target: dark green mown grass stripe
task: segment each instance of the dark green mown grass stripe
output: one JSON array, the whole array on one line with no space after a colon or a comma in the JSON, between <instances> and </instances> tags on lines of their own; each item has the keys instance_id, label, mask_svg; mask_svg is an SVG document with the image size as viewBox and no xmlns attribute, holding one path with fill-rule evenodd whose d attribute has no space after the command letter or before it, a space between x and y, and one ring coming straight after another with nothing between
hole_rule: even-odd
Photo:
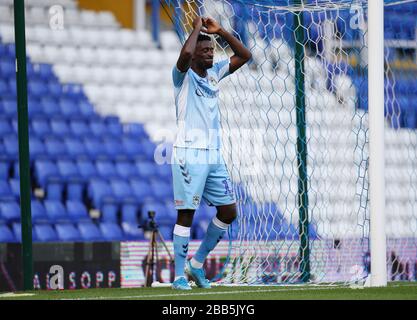
<instances>
[{"instance_id":1,"label":"dark green mown grass stripe","mask_svg":"<svg viewBox=\"0 0 417 320\"><path fill-rule=\"evenodd\" d=\"M149 300L258 300L386 300L417 300L417 283L413 282L409 283L390 283L387 287L381 288L374 288L352 289L348 287L294 286L285 287L281 286L267 287L269 286L257 287L248 286L232 287L216 287L209 290L195 288L188 292L183 292L175 291L169 288L143 288L121 289L94 289L74 290L52 291L31 291L25 293L33 293L33 296L11 297L0 297L0 299L23 299L27 300L62 299L78 299L82 300L86 299Z\"/></svg>"}]
</instances>

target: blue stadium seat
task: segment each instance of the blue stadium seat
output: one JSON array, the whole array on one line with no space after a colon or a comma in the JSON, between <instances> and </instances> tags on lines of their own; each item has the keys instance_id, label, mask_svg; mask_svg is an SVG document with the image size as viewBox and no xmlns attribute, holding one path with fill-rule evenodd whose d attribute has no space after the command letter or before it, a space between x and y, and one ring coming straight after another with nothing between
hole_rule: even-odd
<instances>
[{"instance_id":1,"label":"blue stadium seat","mask_svg":"<svg viewBox=\"0 0 417 320\"><path fill-rule=\"evenodd\" d=\"M20 207L17 202L13 201L8 201L6 202L0 202L0 216L8 223L10 223L20 221Z\"/></svg>"},{"instance_id":2,"label":"blue stadium seat","mask_svg":"<svg viewBox=\"0 0 417 320\"><path fill-rule=\"evenodd\" d=\"M168 182L172 181L172 170L170 165L165 164L163 165L157 165L156 167L156 171L159 177L164 181Z\"/></svg>"},{"instance_id":3,"label":"blue stadium seat","mask_svg":"<svg viewBox=\"0 0 417 320\"><path fill-rule=\"evenodd\" d=\"M78 229L80 232L83 241L103 241L104 239L99 228L94 223L90 222L81 222L77 224Z\"/></svg>"},{"instance_id":4,"label":"blue stadium seat","mask_svg":"<svg viewBox=\"0 0 417 320\"><path fill-rule=\"evenodd\" d=\"M83 198L84 187L85 181L78 171L78 168L75 163L70 160L58 160L57 164L60 174L63 178L66 184L66 198L70 200L77 200L81 201Z\"/></svg>"},{"instance_id":5,"label":"blue stadium seat","mask_svg":"<svg viewBox=\"0 0 417 320\"><path fill-rule=\"evenodd\" d=\"M98 118L90 120L89 125L91 131L94 136L98 138L102 137L108 134L106 125L104 121L100 118Z\"/></svg>"},{"instance_id":6,"label":"blue stadium seat","mask_svg":"<svg viewBox=\"0 0 417 320\"><path fill-rule=\"evenodd\" d=\"M136 159L140 160L144 159L145 155L145 153L141 144L139 141L128 137L124 136L123 135L122 140L123 147L125 151L124 153L131 159Z\"/></svg>"},{"instance_id":7,"label":"blue stadium seat","mask_svg":"<svg viewBox=\"0 0 417 320\"><path fill-rule=\"evenodd\" d=\"M73 224L69 223L60 223L55 225L56 232L60 241L69 242L73 242L82 241L82 237L80 232Z\"/></svg>"},{"instance_id":8,"label":"blue stadium seat","mask_svg":"<svg viewBox=\"0 0 417 320\"><path fill-rule=\"evenodd\" d=\"M146 139L149 137L148 136L143 125L144 124L136 123L130 123L125 125L125 129L126 129L125 135L131 138L139 140L144 138Z\"/></svg>"},{"instance_id":9,"label":"blue stadium seat","mask_svg":"<svg viewBox=\"0 0 417 320\"><path fill-rule=\"evenodd\" d=\"M62 139L55 138L53 137L46 137L44 141L47 154L52 158L55 159L66 159L69 157L67 152L66 145L64 144Z\"/></svg>"},{"instance_id":10,"label":"blue stadium seat","mask_svg":"<svg viewBox=\"0 0 417 320\"><path fill-rule=\"evenodd\" d=\"M6 156L10 159L17 161L18 157L18 145L19 147L17 135L13 134L10 134L8 135L3 136L3 143L4 147L5 155Z\"/></svg>"},{"instance_id":11,"label":"blue stadium seat","mask_svg":"<svg viewBox=\"0 0 417 320\"><path fill-rule=\"evenodd\" d=\"M77 103L74 99L63 97L59 100L59 104L61 112L67 119L77 119L81 118L79 107Z\"/></svg>"},{"instance_id":12,"label":"blue stadium seat","mask_svg":"<svg viewBox=\"0 0 417 320\"><path fill-rule=\"evenodd\" d=\"M112 121L107 124L107 129L109 133L116 137L119 137L123 135L123 126L117 121Z\"/></svg>"},{"instance_id":13,"label":"blue stadium seat","mask_svg":"<svg viewBox=\"0 0 417 320\"><path fill-rule=\"evenodd\" d=\"M137 203L137 199L134 195L130 185L126 180L118 178L114 178L110 179L110 184L113 191L113 195L120 201L118 202L129 203Z\"/></svg>"},{"instance_id":14,"label":"blue stadium seat","mask_svg":"<svg viewBox=\"0 0 417 320\"><path fill-rule=\"evenodd\" d=\"M52 65L48 64L42 64L44 63L37 64L37 63L32 65L34 70L43 80L48 81L48 80L56 78L52 69Z\"/></svg>"},{"instance_id":15,"label":"blue stadium seat","mask_svg":"<svg viewBox=\"0 0 417 320\"><path fill-rule=\"evenodd\" d=\"M100 229L103 236L106 241L120 241L124 239L123 231L122 230L118 224L108 222L104 222L100 224Z\"/></svg>"},{"instance_id":16,"label":"blue stadium seat","mask_svg":"<svg viewBox=\"0 0 417 320\"><path fill-rule=\"evenodd\" d=\"M51 96L45 96L40 98L42 109L43 114L49 118L51 118L55 116L60 116L60 110L59 105L57 99L56 99Z\"/></svg>"},{"instance_id":17,"label":"blue stadium seat","mask_svg":"<svg viewBox=\"0 0 417 320\"><path fill-rule=\"evenodd\" d=\"M66 202L66 207L69 218L74 222L89 221L91 220L88 214L87 209L83 202L80 201L68 200Z\"/></svg>"},{"instance_id":18,"label":"blue stadium seat","mask_svg":"<svg viewBox=\"0 0 417 320\"><path fill-rule=\"evenodd\" d=\"M42 98L40 97L44 96L47 92L47 88L46 84L42 81L38 80L30 80L29 78L28 85L28 93L36 97Z\"/></svg>"},{"instance_id":19,"label":"blue stadium seat","mask_svg":"<svg viewBox=\"0 0 417 320\"><path fill-rule=\"evenodd\" d=\"M37 241L44 242L50 242L59 241L58 236L52 225L48 224L35 224L34 229L34 231L36 234Z\"/></svg>"},{"instance_id":20,"label":"blue stadium seat","mask_svg":"<svg viewBox=\"0 0 417 320\"><path fill-rule=\"evenodd\" d=\"M65 137L73 135L68 124L66 120L62 118L57 118L59 119L51 119L50 121L50 125L52 133L54 136L62 138Z\"/></svg>"},{"instance_id":21,"label":"blue stadium seat","mask_svg":"<svg viewBox=\"0 0 417 320\"><path fill-rule=\"evenodd\" d=\"M147 157L145 158L149 160L147 161L154 161L154 155L156 147L156 145L148 139L142 139L140 144L143 151L143 154Z\"/></svg>"},{"instance_id":22,"label":"blue stadium seat","mask_svg":"<svg viewBox=\"0 0 417 320\"><path fill-rule=\"evenodd\" d=\"M76 164L78 168L78 171L83 178L87 181L99 177L99 173L98 173L94 162L86 159L77 159Z\"/></svg>"},{"instance_id":23,"label":"blue stadium seat","mask_svg":"<svg viewBox=\"0 0 417 320\"><path fill-rule=\"evenodd\" d=\"M31 121L31 127L35 135L42 138L43 137L45 137L51 134L51 130L49 122L46 118L33 118Z\"/></svg>"},{"instance_id":24,"label":"blue stadium seat","mask_svg":"<svg viewBox=\"0 0 417 320\"><path fill-rule=\"evenodd\" d=\"M139 174L143 179L147 179L148 181L153 178L155 178L157 175L157 166L156 164L152 162L136 161L135 163L137 170Z\"/></svg>"},{"instance_id":25,"label":"blue stadium seat","mask_svg":"<svg viewBox=\"0 0 417 320\"><path fill-rule=\"evenodd\" d=\"M14 133L13 127L12 126L10 122L5 118L0 118L0 136L1 136L9 134Z\"/></svg>"},{"instance_id":26,"label":"blue stadium seat","mask_svg":"<svg viewBox=\"0 0 417 320\"><path fill-rule=\"evenodd\" d=\"M42 159L46 160L50 157L46 154L46 149L44 143L38 137L34 136L29 136L30 154L30 160L32 161L38 159Z\"/></svg>"},{"instance_id":27,"label":"blue stadium seat","mask_svg":"<svg viewBox=\"0 0 417 320\"><path fill-rule=\"evenodd\" d=\"M13 62L13 60L6 59L4 60L0 60L0 74L5 78L9 78L15 75L15 66Z\"/></svg>"},{"instance_id":28,"label":"blue stadium seat","mask_svg":"<svg viewBox=\"0 0 417 320\"><path fill-rule=\"evenodd\" d=\"M10 243L15 242L17 241L14 235L7 225L3 224L0 224L0 243Z\"/></svg>"},{"instance_id":29,"label":"blue stadium seat","mask_svg":"<svg viewBox=\"0 0 417 320\"><path fill-rule=\"evenodd\" d=\"M60 200L62 196L63 188L63 179L60 174L57 166L53 162L49 161L40 160L35 162L35 177L40 187L41 187L46 191L48 199Z\"/></svg>"},{"instance_id":30,"label":"blue stadium seat","mask_svg":"<svg viewBox=\"0 0 417 320\"><path fill-rule=\"evenodd\" d=\"M39 99L35 97L31 96L29 96L28 99L28 113L30 118L36 117L39 116L43 116L43 111L42 106Z\"/></svg>"},{"instance_id":31,"label":"blue stadium seat","mask_svg":"<svg viewBox=\"0 0 417 320\"><path fill-rule=\"evenodd\" d=\"M87 136L83 139L86 149L87 153L91 160L92 159L104 159L102 160L108 159L107 151L106 151L105 147L100 139L92 137Z\"/></svg>"},{"instance_id":32,"label":"blue stadium seat","mask_svg":"<svg viewBox=\"0 0 417 320\"><path fill-rule=\"evenodd\" d=\"M15 198L7 180L0 180L0 201L11 201L15 200Z\"/></svg>"},{"instance_id":33,"label":"blue stadium seat","mask_svg":"<svg viewBox=\"0 0 417 320\"><path fill-rule=\"evenodd\" d=\"M74 100L75 101L77 101L86 97L83 91L82 86L83 85L72 83L65 83L67 84L63 84L63 94L67 97Z\"/></svg>"},{"instance_id":34,"label":"blue stadium seat","mask_svg":"<svg viewBox=\"0 0 417 320\"><path fill-rule=\"evenodd\" d=\"M109 159L118 160L128 160L129 158L125 153L124 155L124 150L121 142L119 138L111 137L105 137L104 136L103 141L107 155L108 155Z\"/></svg>"},{"instance_id":35,"label":"blue stadium seat","mask_svg":"<svg viewBox=\"0 0 417 320\"><path fill-rule=\"evenodd\" d=\"M22 235L21 234L21 223L19 222L16 222L12 223L12 228L14 236L17 242L21 242ZM32 228L32 240L33 242L38 241L37 235L35 231L33 225Z\"/></svg>"},{"instance_id":36,"label":"blue stadium seat","mask_svg":"<svg viewBox=\"0 0 417 320\"><path fill-rule=\"evenodd\" d=\"M92 135L89 126L87 122L81 119L72 119L70 122L70 128L73 135L77 137L86 137Z\"/></svg>"},{"instance_id":37,"label":"blue stadium seat","mask_svg":"<svg viewBox=\"0 0 417 320\"><path fill-rule=\"evenodd\" d=\"M98 174L103 178L106 179L119 177L115 166L112 161L104 160L97 160L96 162L96 166Z\"/></svg>"},{"instance_id":38,"label":"blue stadium seat","mask_svg":"<svg viewBox=\"0 0 417 320\"><path fill-rule=\"evenodd\" d=\"M52 80L50 80L47 82L48 92L54 99L58 99L62 94L62 87L60 83L54 79Z\"/></svg>"},{"instance_id":39,"label":"blue stadium seat","mask_svg":"<svg viewBox=\"0 0 417 320\"><path fill-rule=\"evenodd\" d=\"M148 198L154 198L154 196L151 188L148 182L142 179L138 179L132 178L134 179L129 179L130 184L132 188L133 193L138 200L139 201L143 201Z\"/></svg>"},{"instance_id":40,"label":"blue stadium seat","mask_svg":"<svg viewBox=\"0 0 417 320\"><path fill-rule=\"evenodd\" d=\"M44 204L46 211L46 213L50 221L50 222L54 223L59 222L68 222L70 221L70 217L68 215L65 207L61 201L53 200L46 200L45 199Z\"/></svg>"},{"instance_id":41,"label":"blue stadium seat","mask_svg":"<svg viewBox=\"0 0 417 320\"><path fill-rule=\"evenodd\" d=\"M31 201L31 207L32 221L36 223L45 223L49 222L49 218L46 212L46 210L42 203L39 201L35 199Z\"/></svg>"},{"instance_id":42,"label":"blue stadium seat","mask_svg":"<svg viewBox=\"0 0 417 320\"><path fill-rule=\"evenodd\" d=\"M65 137L64 140L68 154L71 159L86 159L88 158L88 154L83 142L76 138L69 137Z\"/></svg>"},{"instance_id":43,"label":"blue stadium seat","mask_svg":"<svg viewBox=\"0 0 417 320\"><path fill-rule=\"evenodd\" d=\"M17 176L17 178L13 179L10 179L9 182L10 188L15 198L18 199L20 198L20 181Z\"/></svg>"},{"instance_id":44,"label":"blue stadium seat","mask_svg":"<svg viewBox=\"0 0 417 320\"><path fill-rule=\"evenodd\" d=\"M86 99L82 99L79 101L79 105L80 113L84 118L89 119L94 119L92 118L99 116L95 113L93 105Z\"/></svg>"},{"instance_id":45,"label":"blue stadium seat","mask_svg":"<svg viewBox=\"0 0 417 320\"><path fill-rule=\"evenodd\" d=\"M12 97L8 96L10 97L2 97L2 101L3 109L5 115L10 118L14 118L17 117L17 102L16 97Z\"/></svg>"},{"instance_id":46,"label":"blue stadium seat","mask_svg":"<svg viewBox=\"0 0 417 320\"><path fill-rule=\"evenodd\" d=\"M139 219L138 221L138 216L140 212L139 207L138 205L134 204L126 204L122 206L121 213L121 220L122 222L126 222L133 225L138 225Z\"/></svg>"},{"instance_id":47,"label":"blue stadium seat","mask_svg":"<svg viewBox=\"0 0 417 320\"><path fill-rule=\"evenodd\" d=\"M11 162L10 161L6 159L2 159L2 153L4 152L4 148L2 144L0 142L0 180L4 180L8 179L9 175L9 171L11 166Z\"/></svg>"},{"instance_id":48,"label":"blue stadium seat","mask_svg":"<svg viewBox=\"0 0 417 320\"><path fill-rule=\"evenodd\" d=\"M88 195L92 201L93 204L95 208L100 209L104 203L116 203L117 199L113 196L113 191L111 187L106 181L96 179L98 180L93 180L89 182L88 189Z\"/></svg>"},{"instance_id":49,"label":"blue stadium seat","mask_svg":"<svg viewBox=\"0 0 417 320\"><path fill-rule=\"evenodd\" d=\"M127 222L122 222L121 225L123 231L125 235L126 240L134 240L136 241L145 239L143 230L142 228L138 228L138 224L137 223L135 224Z\"/></svg>"},{"instance_id":50,"label":"blue stadium seat","mask_svg":"<svg viewBox=\"0 0 417 320\"><path fill-rule=\"evenodd\" d=\"M157 199L159 199L163 200L168 198L172 198L173 200L173 189L171 184L167 182L162 181L158 179L152 179L151 182L151 186L153 193Z\"/></svg>"},{"instance_id":51,"label":"blue stadium seat","mask_svg":"<svg viewBox=\"0 0 417 320\"><path fill-rule=\"evenodd\" d=\"M136 167L133 163L125 161L117 161L115 165L118 176L119 176L124 179L135 178L139 177Z\"/></svg>"}]
</instances>

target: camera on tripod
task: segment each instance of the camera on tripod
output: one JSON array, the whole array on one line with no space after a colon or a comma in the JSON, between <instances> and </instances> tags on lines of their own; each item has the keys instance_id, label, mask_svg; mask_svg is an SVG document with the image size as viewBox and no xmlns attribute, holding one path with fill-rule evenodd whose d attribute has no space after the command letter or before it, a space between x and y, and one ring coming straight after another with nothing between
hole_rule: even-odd
<instances>
[{"instance_id":1,"label":"camera on tripod","mask_svg":"<svg viewBox=\"0 0 417 320\"><path fill-rule=\"evenodd\" d=\"M143 228L144 232L154 231L158 231L158 226L155 220L155 215L156 215L155 211L151 210L152 211L148 211L148 219L141 225L139 225L139 228Z\"/></svg>"},{"instance_id":2,"label":"camera on tripod","mask_svg":"<svg viewBox=\"0 0 417 320\"><path fill-rule=\"evenodd\" d=\"M160 242L165 249L170 259L171 263L174 263L174 260L158 228L155 218L156 213L151 209L148 213L148 218L143 224L138 226L139 228L143 228L145 234L149 234L149 246L148 253L146 257L146 262L144 263L145 287L151 287L155 281L157 264L158 260L158 237Z\"/></svg>"}]
</instances>

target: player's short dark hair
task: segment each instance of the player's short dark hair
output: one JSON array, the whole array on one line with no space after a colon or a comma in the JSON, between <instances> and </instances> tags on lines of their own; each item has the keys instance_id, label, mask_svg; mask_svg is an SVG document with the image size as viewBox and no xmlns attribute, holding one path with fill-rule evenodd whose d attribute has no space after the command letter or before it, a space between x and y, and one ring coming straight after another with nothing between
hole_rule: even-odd
<instances>
[{"instance_id":1,"label":"player's short dark hair","mask_svg":"<svg viewBox=\"0 0 417 320\"><path fill-rule=\"evenodd\" d=\"M212 41L211 37L207 35L203 34L199 34L198 39L197 37L197 42L206 41Z\"/></svg>"}]
</instances>

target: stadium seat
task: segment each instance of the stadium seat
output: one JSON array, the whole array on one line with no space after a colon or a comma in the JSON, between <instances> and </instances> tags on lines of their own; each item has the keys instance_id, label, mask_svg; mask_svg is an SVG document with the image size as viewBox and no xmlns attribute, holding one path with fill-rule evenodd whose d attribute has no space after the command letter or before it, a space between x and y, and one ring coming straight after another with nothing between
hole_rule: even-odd
<instances>
[{"instance_id":1,"label":"stadium seat","mask_svg":"<svg viewBox=\"0 0 417 320\"><path fill-rule=\"evenodd\" d=\"M135 164L138 172L140 176L144 179L148 180L148 181L152 178L154 178L157 174L157 166L155 163L149 162L140 161L136 161Z\"/></svg>"},{"instance_id":2,"label":"stadium seat","mask_svg":"<svg viewBox=\"0 0 417 320\"><path fill-rule=\"evenodd\" d=\"M35 224L34 229L34 231L36 234L37 241L44 242L50 242L59 241L58 236L52 225L46 224Z\"/></svg>"},{"instance_id":3,"label":"stadium seat","mask_svg":"<svg viewBox=\"0 0 417 320\"><path fill-rule=\"evenodd\" d=\"M34 200L31 201L31 207L32 221L35 223L47 223L49 222L49 218L43 205L40 201L34 199Z\"/></svg>"},{"instance_id":4,"label":"stadium seat","mask_svg":"<svg viewBox=\"0 0 417 320\"><path fill-rule=\"evenodd\" d=\"M118 176L124 179L134 178L138 178L139 176L136 167L133 163L126 161L117 161L115 165Z\"/></svg>"},{"instance_id":5,"label":"stadium seat","mask_svg":"<svg viewBox=\"0 0 417 320\"><path fill-rule=\"evenodd\" d=\"M107 155L109 159L118 160L128 160L128 155L124 154L124 150L120 140L121 139L109 137L105 137L104 136L103 141Z\"/></svg>"},{"instance_id":6,"label":"stadium seat","mask_svg":"<svg viewBox=\"0 0 417 320\"><path fill-rule=\"evenodd\" d=\"M45 137L51 134L51 130L49 122L46 118L33 118L31 121L31 127L35 135L41 138Z\"/></svg>"},{"instance_id":7,"label":"stadium seat","mask_svg":"<svg viewBox=\"0 0 417 320\"><path fill-rule=\"evenodd\" d=\"M5 118L4 119L0 118L0 136L6 135L12 133L13 133L13 128L10 122Z\"/></svg>"},{"instance_id":8,"label":"stadium seat","mask_svg":"<svg viewBox=\"0 0 417 320\"><path fill-rule=\"evenodd\" d=\"M43 159L47 160L49 158L47 154L46 153L46 149L44 144L41 139L35 136L29 136L29 140L30 152L31 161L38 159Z\"/></svg>"},{"instance_id":9,"label":"stadium seat","mask_svg":"<svg viewBox=\"0 0 417 320\"><path fill-rule=\"evenodd\" d=\"M80 201L68 200L66 202L66 207L69 218L74 222L89 221L91 220L88 214L87 209L83 202Z\"/></svg>"},{"instance_id":10,"label":"stadium seat","mask_svg":"<svg viewBox=\"0 0 417 320\"><path fill-rule=\"evenodd\" d=\"M11 201L15 200L15 198L8 182L6 181L8 180L0 180L0 201L4 202Z\"/></svg>"},{"instance_id":11,"label":"stadium seat","mask_svg":"<svg viewBox=\"0 0 417 320\"><path fill-rule=\"evenodd\" d=\"M15 222L11 224L11 228L13 232L15 238L17 242L21 242L21 237L22 239L21 232L21 223L19 222ZM32 241L38 241L37 235L34 229L34 227L32 224Z\"/></svg>"},{"instance_id":12,"label":"stadium seat","mask_svg":"<svg viewBox=\"0 0 417 320\"><path fill-rule=\"evenodd\" d=\"M70 217L68 215L65 207L61 201L51 200L46 200L45 199L44 204L46 211L46 213L49 219L52 223L61 222L68 222L70 221Z\"/></svg>"},{"instance_id":13,"label":"stadium seat","mask_svg":"<svg viewBox=\"0 0 417 320\"><path fill-rule=\"evenodd\" d=\"M82 239L80 232L73 224L69 223L60 223L55 225L56 232L60 241L69 242L74 242L81 241Z\"/></svg>"},{"instance_id":14,"label":"stadium seat","mask_svg":"<svg viewBox=\"0 0 417 320\"><path fill-rule=\"evenodd\" d=\"M64 187L64 181L60 174L57 166L53 162L49 161L40 160L35 162L35 178L39 186L46 191L47 198L51 200L61 200L63 195Z\"/></svg>"},{"instance_id":15,"label":"stadium seat","mask_svg":"<svg viewBox=\"0 0 417 320\"><path fill-rule=\"evenodd\" d=\"M92 205L93 204L95 208L100 209L104 203L117 203L117 199L113 196L113 191L111 187L106 181L96 179L98 180L93 180L89 182L88 189L88 195L92 201Z\"/></svg>"},{"instance_id":16,"label":"stadium seat","mask_svg":"<svg viewBox=\"0 0 417 320\"><path fill-rule=\"evenodd\" d=\"M117 178L112 178L114 179L110 179L110 184L113 191L113 195L120 201L118 202L129 203L137 203L137 200L133 193L130 184L123 179Z\"/></svg>"},{"instance_id":17,"label":"stadium seat","mask_svg":"<svg viewBox=\"0 0 417 320\"><path fill-rule=\"evenodd\" d=\"M14 235L7 225L3 224L0 224L0 243L10 243L15 242L17 241Z\"/></svg>"},{"instance_id":18,"label":"stadium seat","mask_svg":"<svg viewBox=\"0 0 417 320\"><path fill-rule=\"evenodd\" d=\"M68 152L69 157L74 160L77 159L86 159L88 158L88 154L83 142L76 138L70 137L65 137L64 140L65 145Z\"/></svg>"},{"instance_id":19,"label":"stadium seat","mask_svg":"<svg viewBox=\"0 0 417 320\"><path fill-rule=\"evenodd\" d=\"M100 229L103 236L106 241L120 241L124 239L123 231L122 230L118 224L107 222L102 222L104 223L100 223Z\"/></svg>"},{"instance_id":20,"label":"stadium seat","mask_svg":"<svg viewBox=\"0 0 417 320\"><path fill-rule=\"evenodd\" d=\"M76 162L76 166L77 164L79 174L85 179L85 181L94 179L95 178L99 178L99 174L93 161L86 159L77 159Z\"/></svg>"},{"instance_id":21,"label":"stadium seat","mask_svg":"<svg viewBox=\"0 0 417 320\"><path fill-rule=\"evenodd\" d=\"M69 157L67 152L66 145L64 144L62 139L51 137L46 137L44 141L47 154L52 158L55 159L66 159Z\"/></svg>"},{"instance_id":22,"label":"stadium seat","mask_svg":"<svg viewBox=\"0 0 417 320\"><path fill-rule=\"evenodd\" d=\"M154 196L149 184L146 180L131 178L133 179L129 179L130 184L132 188L133 193L138 200L143 202L145 199L150 198L154 198Z\"/></svg>"},{"instance_id":23,"label":"stadium seat","mask_svg":"<svg viewBox=\"0 0 417 320\"><path fill-rule=\"evenodd\" d=\"M94 223L90 222L81 222L77 224L78 229L80 232L83 241L89 241L87 242L96 241L103 241L104 239L102 234L99 228Z\"/></svg>"},{"instance_id":24,"label":"stadium seat","mask_svg":"<svg viewBox=\"0 0 417 320\"><path fill-rule=\"evenodd\" d=\"M52 119L50 120L50 124L51 130L53 135L57 137L63 138L71 135L72 133L69 126L67 122L64 118L60 118L62 119Z\"/></svg>"},{"instance_id":25,"label":"stadium seat","mask_svg":"<svg viewBox=\"0 0 417 320\"><path fill-rule=\"evenodd\" d=\"M82 138L82 137L86 137L91 135L91 132L87 122L81 119L74 119L70 121L70 127L71 131L74 136Z\"/></svg>"},{"instance_id":26,"label":"stadium seat","mask_svg":"<svg viewBox=\"0 0 417 320\"><path fill-rule=\"evenodd\" d=\"M112 161L104 160L97 160L96 162L96 166L98 174L103 178L106 179L119 177L116 169L115 166Z\"/></svg>"},{"instance_id":27,"label":"stadium seat","mask_svg":"<svg viewBox=\"0 0 417 320\"><path fill-rule=\"evenodd\" d=\"M20 207L17 202L13 201L9 201L5 202L0 202L0 215L7 223L11 223L16 222L20 220Z\"/></svg>"},{"instance_id":28,"label":"stadium seat","mask_svg":"<svg viewBox=\"0 0 417 320\"><path fill-rule=\"evenodd\" d=\"M101 140L97 138L91 137L86 137L83 139L86 150L90 159L100 159L105 160L109 159L107 152L107 151Z\"/></svg>"},{"instance_id":29,"label":"stadium seat","mask_svg":"<svg viewBox=\"0 0 417 320\"><path fill-rule=\"evenodd\" d=\"M138 224L135 224L127 222L122 222L121 225L123 231L125 235L126 240L135 240L133 241L143 240L145 239L143 230L142 228L138 228Z\"/></svg>"},{"instance_id":30,"label":"stadium seat","mask_svg":"<svg viewBox=\"0 0 417 320\"><path fill-rule=\"evenodd\" d=\"M173 198L173 192L172 185L169 183L162 181L158 179L152 179L151 182L151 186L153 193L157 199L161 199L161 200L169 198Z\"/></svg>"}]
</instances>

